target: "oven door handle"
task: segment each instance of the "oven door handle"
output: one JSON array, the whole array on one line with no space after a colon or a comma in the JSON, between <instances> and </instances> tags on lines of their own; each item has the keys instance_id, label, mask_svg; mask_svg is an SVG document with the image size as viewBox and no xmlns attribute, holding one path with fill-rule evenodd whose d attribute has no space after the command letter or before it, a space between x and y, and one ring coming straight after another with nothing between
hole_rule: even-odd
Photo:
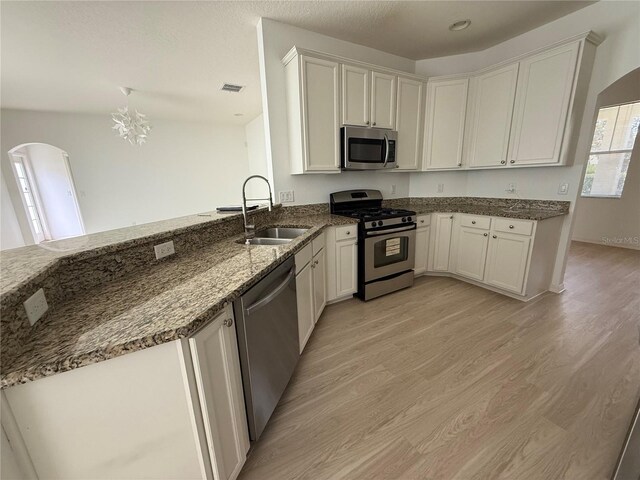
<instances>
[{"instance_id":1,"label":"oven door handle","mask_svg":"<svg viewBox=\"0 0 640 480\"><path fill-rule=\"evenodd\" d=\"M370 237L385 235L400 232L415 230L416 228L415 224L409 228L403 227L385 230L383 231L367 232L365 236Z\"/></svg>"},{"instance_id":2,"label":"oven door handle","mask_svg":"<svg viewBox=\"0 0 640 480\"><path fill-rule=\"evenodd\" d=\"M387 134L384 135L385 145L385 157L383 165L383 168L386 168L387 162L388 164L389 152L389 140Z\"/></svg>"}]
</instances>

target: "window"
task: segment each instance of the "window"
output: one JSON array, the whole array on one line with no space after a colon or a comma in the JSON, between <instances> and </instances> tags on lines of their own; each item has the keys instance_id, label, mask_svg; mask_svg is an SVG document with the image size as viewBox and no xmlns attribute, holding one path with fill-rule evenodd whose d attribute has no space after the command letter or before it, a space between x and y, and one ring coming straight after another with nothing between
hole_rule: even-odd
<instances>
[{"instance_id":1,"label":"window","mask_svg":"<svg viewBox=\"0 0 640 480\"><path fill-rule=\"evenodd\" d=\"M34 236L35 243L40 243L46 239L46 235L38 208L35 199L28 173L27 172L23 157L16 155L13 162L16 177L22 195L25 208L32 232Z\"/></svg>"},{"instance_id":2,"label":"window","mask_svg":"<svg viewBox=\"0 0 640 480\"><path fill-rule=\"evenodd\" d=\"M621 198L633 147L640 123L640 102L635 103L603 108L599 111L583 185L582 192L583 197Z\"/></svg>"}]
</instances>

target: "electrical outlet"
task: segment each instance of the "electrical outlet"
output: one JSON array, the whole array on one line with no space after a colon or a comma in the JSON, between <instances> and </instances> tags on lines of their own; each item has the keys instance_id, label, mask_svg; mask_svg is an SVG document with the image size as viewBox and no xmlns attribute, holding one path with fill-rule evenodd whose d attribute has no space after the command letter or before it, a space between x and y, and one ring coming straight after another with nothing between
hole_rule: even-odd
<instances>
[{"instance_id":1,"label":"electrical outlet","mask_svg":"<svg viewBox=\"0 0 640 480\"><path fill-rule=\"evenodd\" d=\"M45 295L44 290L41 288L37 291L23 303L27 316L31 325L34 325L45 313L48 309L48 306Z\"/></svg>"},{"instance_id":2,"label":"electrical outlet","mask_svg":"<svg viewBox=\"0 0 640 480\"><path fill-rule=\"evenodd\" d=\"M294 191L283 191L279 192L279 203L290 203L294 202Z\"/></svg>"},{"instance_id":3,"label":"electrical outlet","mask_svg":"<svg viewBox=\"0 0 640 480\"><path fill-rule=\"evenodd\" d=\"M559 185L558 194L561 195L567 195L568 193L569 188L569 184L567 183L563 183Z\"/></svg>"},{"instance_id":4,"label":"electrical outlet","mask_svg":"<svg viewBox=\"0 0 640 480\"><path fill-rule=\"evenodd\" d=\"M516 184L514 183L509 183L505 191L509 193L514 193L517 191Z\"/></svg>"},{"instance_id":5,"label":"electrical outlet","mask_svg":"<svg viewBox=\"0 0 640 480\"><path fill-rule=\"evenodd\" d=\"M391 184L391 194L394 195L396 194L396 184Z\"/></svg>"},{"instance_id":6,"label":"electrical outlet","mask_svg":"<svg viewBox=\"0 0 640 480\"><path fill-rule=\"evenodd\" d=\"M160 244L154 246L155 255L158 260L171 255L175 253L175 250L173 241L169 241L164 243Z\"/></svg>"},{"instance_id":7,"label":"electrical outlet","mask_svg":"<svg viewBox=\"0 0 640 480\"><path fill-rule=\"evenodd\" d=\"M444 183L440 183L439 185L438 183L437 192L439 193L443 193L444 191L444 185L445 187Z\"/></svg>"}]
</instances>

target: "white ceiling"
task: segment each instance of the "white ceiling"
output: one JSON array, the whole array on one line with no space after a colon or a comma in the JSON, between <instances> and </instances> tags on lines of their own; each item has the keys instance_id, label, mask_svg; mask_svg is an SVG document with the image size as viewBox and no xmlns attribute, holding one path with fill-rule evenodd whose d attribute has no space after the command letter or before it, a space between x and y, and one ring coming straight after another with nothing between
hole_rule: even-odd
<instances>
[{"instance_id":1,"label":"white ceiling","mask_svg":"<svg viewBox=\"0 0 640 480\"><path fill-rule=\"evenodd\" d=\"M1 1L2 107L34 110L108 113L126 102L117 86L127 86L139 91L132 94L131 104L153 117L244 124L261 112L256 27L261 16L413 59L429 58L484 49L593 3L578 1L341 1L307 1L115 2L17 2ZM460 32L450 32L447 25L464 18L472 19L472 27ZM239 95L218 91L224 81L247 86Z\"/></svg>"}]
</instances>

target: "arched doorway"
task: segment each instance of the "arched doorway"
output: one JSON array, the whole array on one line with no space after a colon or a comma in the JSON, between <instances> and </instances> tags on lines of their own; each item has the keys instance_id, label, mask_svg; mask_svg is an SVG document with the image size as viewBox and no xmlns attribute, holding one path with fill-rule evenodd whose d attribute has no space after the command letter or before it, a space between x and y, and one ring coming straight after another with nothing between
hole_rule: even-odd
<instances>
[{"instance_id":1,"label":"arched doorway","mask_svg":"<svg viewBox=\"0 0 640 480\"><path fill-rule=\"evenodd\" d=\"M77 236L85 234L84 224L76 192L67 152L52 145L40 143L27 143L15 147L8 152L14 177L21 199L24 212L35 243Z\"/></svg>"}]
</instances>

